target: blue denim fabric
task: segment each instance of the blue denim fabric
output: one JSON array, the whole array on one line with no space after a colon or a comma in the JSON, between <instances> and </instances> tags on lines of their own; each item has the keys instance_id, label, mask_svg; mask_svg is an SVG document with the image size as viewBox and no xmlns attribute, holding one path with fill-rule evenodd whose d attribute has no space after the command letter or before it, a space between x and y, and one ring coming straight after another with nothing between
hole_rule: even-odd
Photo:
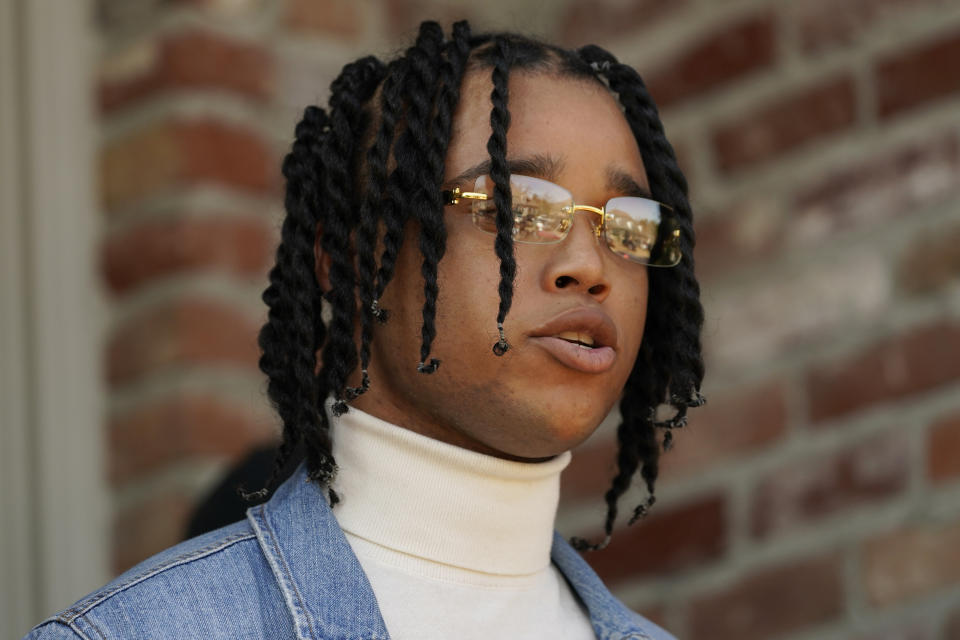
<instances>
[{"instance_id":1,"label":"blue denim fabric","mask_svg":"<svg viewBox=\"0 0 960 640\"><path fill-rule=\"evenodd\" d=\"M385 640L389 637L371 587L318 486L308 481L303 466L265 504L249 509L246 520L190 540L154 556L33 629L25 638L32 640L73 639L94 640L148 638L203 639L262 639ZM562 537L555 535L551 558L586 605L597 637L603 640L673 640L672 636L622 605Z\"/></svg>"}]
</instances>

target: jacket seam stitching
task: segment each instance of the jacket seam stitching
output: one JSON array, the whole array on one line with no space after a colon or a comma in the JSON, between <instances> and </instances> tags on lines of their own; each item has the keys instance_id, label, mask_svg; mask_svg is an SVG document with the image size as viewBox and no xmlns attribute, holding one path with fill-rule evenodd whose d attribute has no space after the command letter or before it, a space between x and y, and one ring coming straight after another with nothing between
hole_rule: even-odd
<instances>
[{"instance_id":1,"label":"jacket seam stitching","mask_svg":"<svg viewBox=\"0 0 960 640\"><path fill-rule=\"evenodd\" d=\"M244 533L242 534L235 534L219 541L215 544L189 553L178 556L144 573L137 575L118 585L109 591L101 594L92 600L66 610L56 618L72 626L72 621L85 614L105 600L151 577L174 567L200 559L240 542L257 537L252 533Z\"/></svg>"},{"instance_id":2,"label":"jacket seam stitching","mask_svg":"<svg viewBox=\"0 0 960 640\"><path fill-rule=\"evenodd\" d=\"M88 619L87 622L93 629L102 640L107 640L106 635L99 628L93 620Z\"/></svg>"},{"instance_id":3,"label":"jacket seam stitching","mask_svg":"<svg viewBox=\"0 0 960 640\"><path fill-rule=\"evenodd\" d=\"M260 520L265 531L270 538L270 544L278 561L282 569L286 580L295 594L296 595L298 608L303 612L312 638L318 638L313 626L310 613L298 588L293 578L288 565L284 556L281 552L275 535L271 526L266 517L266 511L265 506L260 506Z\"/></svg>"}]
</instances>

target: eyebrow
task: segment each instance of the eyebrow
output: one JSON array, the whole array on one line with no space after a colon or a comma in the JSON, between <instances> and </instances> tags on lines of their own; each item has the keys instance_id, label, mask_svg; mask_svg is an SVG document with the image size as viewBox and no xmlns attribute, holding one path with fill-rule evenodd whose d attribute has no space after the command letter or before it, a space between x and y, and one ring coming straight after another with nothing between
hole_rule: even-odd
<instances>
[{"instance_id":1,"label":"eyebrow","mask_svg":"<svg viewBox=\"0 0 960 640\"><path fill-rule=\"evenodd\" d=\"M652 199L652 194L649 188L641 185L629 173L609 165L606 171L607 185L612 191L622 194L626 196L640 197L648 199Z\"/></svg>"},{"instance_id":2,"label":"eyebrow","mask_svg":"<svg viewBox=\"0 0 960 640\"><path fill-rule=\"evenodd\" d=\"M539 154L533 156L511 159L507 161L509 172L513 174L535 177L555 182L564 167L564 162L561 158ZM607 188L621 195L648 198L653 198L650 190L639 183L628 173L612 165L607 167L606 172ZM489 174L492 164L489 158L470 168L448 182L452 184L463 183L471 183L480 176Z\"/></svg>"},{"instance_id":3,"label":"eyebrow","mask_svg":"<svg viewBox=\"0 0 960 640\"><path fill-rule=\"evenodd\" d=\"M563 167L564 163L560 158L539 154L527 157L508 159L507 163L510 174L526 175L552 181L556 180ZM471 182L480 176L489 174L493 164L489 158L484 161L468 169L452 180L451 183Z\"/></svg>"}]
</instances>

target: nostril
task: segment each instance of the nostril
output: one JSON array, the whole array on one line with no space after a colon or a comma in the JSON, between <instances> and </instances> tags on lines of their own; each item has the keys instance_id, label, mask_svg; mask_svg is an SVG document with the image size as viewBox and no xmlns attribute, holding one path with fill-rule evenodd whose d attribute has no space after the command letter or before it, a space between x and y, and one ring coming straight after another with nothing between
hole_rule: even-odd
<instances>
[{"instance_id":1,"label":"nostril","mask_svg":"<svg viewBox=\"0 0 960 640\"><path fill-rule=\"evenodd\" d=\"M567 275L558 277L555 281L555 286L560 289L564 288L568 285L576 282L577 281L573 278Z\"/></svg>"},{"instance_id":2,"label":"nostril","mask_svg":"<svg viewBox=\"0 0 960 640\"><path fill-rule=\"evenodd\" d=\"M606 289L605 285L601 284L596 284L587 291L592 295L599 295L603 293Z\"/></svg>"}]
</instances>

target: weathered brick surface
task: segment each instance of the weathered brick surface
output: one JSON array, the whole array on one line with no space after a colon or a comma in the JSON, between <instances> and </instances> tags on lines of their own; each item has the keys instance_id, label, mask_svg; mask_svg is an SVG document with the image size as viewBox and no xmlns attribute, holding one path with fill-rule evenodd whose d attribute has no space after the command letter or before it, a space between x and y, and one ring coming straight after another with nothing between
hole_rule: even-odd
<instances>
[{"instance_id":1,"label":"weathered brick surface","mask_svg":"<svg viewBox=\"0 0 960 640\"><path fill-rule=\"evenodd\" d=\"M285 20L287 26L292 30L310 32L317 35L324 35L342 38L356 38L362 33L364 26L362 20L361 4L352 0L326 0L319 2L312 0L291 0L287 5Z\"/></svg>"},{"instance_id":2,"label":"weathered brick surface","mask_svg":"<svg viewBox=\"0 0 960 640\"><path fill-rule=\"evenodd\" d=\"M587 555L586 559L604 580L613 584L650 574L674 574L717 559L724 553L728 540L726 502L721 495L707 495L680 505L656 505L648 517L635 523L630 529L616 531L610 544L604 551ZM633 505L621 504L621 512L626 516L633 511Z\"/></svg>"},{"instance_id":3,"label":"weathered brick surface","mask_svg":"<svg viewBox=\"0 0 960 640\"><path fill-rule=\"evenodd\" d=\"M723 209L704 216L702 211L697 212L699 217L695 218L696 245L695 249L696 269L699 278L709 281L722 276L733 270L744 270L762 263L773 256L784 240L784 224L779 214L780 202L757 196L743 199Z\"/></svg>"},{"instance_id":4,"label":"weathered brick surface","mask_svg":"<svg viewBox=\"0 0 960 640\"><path fill-rule=\"evenodd\" d=\"M819 421L844 415L860 409L893 401L956 380L960 375L960 326L953 321L915 328L905 334L892 336L847 357L814 368L809 372L807 380L811 420Z\"/></svg>"},{"instance_id":5,"label":"weathered brick surface","mask_svg":"<svg viewBox=\"0 0 960 640\"><path fill-rule=\"evenodd\" d=\"M921 294L935 291L952 282L956 282L960 276L960 225L923 233L913 241L912 245L901 258L897 271L900 284L908 292Z\"/></svg>"},{"instance_id":6,"label":"weathered brick surface","mask_svg":"<svg viewBox=\"0 0 960 640\"><path fill-rule=\"evenodd\" d=\"M687 607L690 640L739 640L743 638L767 638L833 620L839 617L845 606L841 572L842 565L838 556L832 554L801 559L790 563L761 569L725 588L693 599Z\"/></svg>"},{"instance_id":7,"label":"weathered brick surface","mask_svg":"<svg viewBox=\"0 0 960 640\"><path fill-rule=\"evenodd\" d=\"M801 49L807 53L823 53L831 49L851 46L864 38L871 29L906 17L920 9L937 9L946 4L944 0L849 0L839 3L828 0L808 0L792 4L790 17L794 22L799 35Z\"/></svg>"},{"instance_id":8,"label":"weathered brick surface","mask_svg":"<svg viewBox=\"0 0 960 640\"><path fill-rule=\"evenodd\" d=\"M759 362L768 362L785 354L798 354L832 336L869 323L871 318L888 310L892 303L893 288L886 257L868 247L858 251L834 252L815 262L808 262L747 286L725 290L722 295L705 296L704 304L708 322L705 343L708 362L715 368L733 370Z\"/></svg>"},{"instance_id":9,"label":"weathered brick surface","mask_svg":"<svg viewBox=\"0 0 960 640\"><path fill-rule=\"evenodd\" d=\"M272 57L267 49L262 45L233 41L220 35L202 32L176 33L161 40L142 43L128 51L114 54L121 58L138 58L138 60L116 60L112 66L118 70L101 78L100 93L101 110L107 111L142 100L155 94L172 90L192 89L226 91L262 102L271 96L274 83L274 70Z\"/></svg>"},{"instance_id":10,"label":"weathered brick surface","mask_svg":"<svg viewBox=\"0 0 960 640\"><path fill-rule=\"evenodd\" d=\"M275 235L265 221L253 219L216 218L190 219L187 215L177 219L139 224L105 240L102 259L104 275L111 289L117 293L124 293L143 285L171 275L196 270L216 270L246 278L265 276L274 247Z\"/></svg>"},{"instance_id":11,"label":"weathered brick surface","mask_svg":"<svg viewBox=\"0 0 960 640\"><path fill-rule=\"evenodd\" d=\"M787 420L785 391L785 384L777 380L722 394L709 394L707 406L689 411L689 424L684 428L674 432L674 447L661 458L660 470L665 479L697 473L714 465L729 465L731 458L748 456L774 444L784 435Z\"/></svg>"},{"instance_id":12,"label":"weathered brick surface","mask_svg":"<svg viewBox=\"0 0 960 640\"><path fill-rule=\"evenodd\" d=\"M926 524L911 526L876 536L865 543L862 554L862 578L869 601L873 606L881 607L906 601L942 589L954 588L960 581L960 521L947 524Z\"/></svg>"},{"instance_id":13,"label":"weathered brick surface","mask_svg":"<svg viewBox=\"0 0 960 640\"><path fill-rule=\"evenodd\" d=\"M178 395L161 399L114 417L109 425L111 466L110 477L112 482L118 485L158 470L172 463L193 458L214 457L236 461L253 447L271 440L276 436L272 422L263 420L222 399L197 395Z\"/></svg>"},{"instance_id":14,"label":"weathered brick surface","mask_svg":"<svg viewBox=\"0 0 960 640\"><path fill-rule=\"evenodd\" d=\"M928 436L927 445L927 475L932 482L939 483L960 479L960 411L940 418L931 425Z\"/></svg>"},{"instance_id":15,"label":"weathered brick surface","mask_svg":"<svg viewBox=\"0 0 960 640\"><path fill-rule=\"evenodd\" d=\"M626 34L634 34L651 28L661 17L675 12L690 4L689 0L635 0L631 2L619 2L615 0L588 0L571 3L565 8L558 31L558 39L567 46L581 46L592 43L603 44Z\"/></svg>"},{"instance_id":16,"label":"weathered brick surface","mask_svg":"<svg viewBox=\"0 0 960 640\"><path fill-rule=\"evenodd\" d=\"M793 202L794 212L785 238L790 246L813 245L829 240L834 233L879 225L899 217L907 218L960 192L960 143L954 131L945 130L892 151L879 154L866 154L841 170L832 172L799 190Z\"/></svg>"},{"instance_id":17,"label":"weathered brick surface","mask_svg":"<svg viewBox=\"0 0 960 640\"><path fill-rule=\"evenodd\" d=\"M778 468L759 481L752 507L752 531L755 536L764 537L774 534L796 533L829 517L834 517L901 494L907 488L909 469L909 433L899 431L858 443L847 449L834 454L809 456Z\"/></svg>"},{"instance_id":18,"label":"weathered brick surface","mask_svg":"<svg viewBox=\"0 0 960 640\"><path fill-rule=\"evenodd\" d=\"M101 201L108 210L132 204L145 197L169 189L204 183L217 184L256 193L275 193L279 183L279 162L264 139L258 134L231 124L205 120L201 121L167 121L135 132L112 143L101 151Z\"/></svg>"},{"instance_id":19,"label":"weathered brick surface","mask_svg":"<svg viewBox=\"0 0 960 640\"><path fill-rule=\"evenodd\" d=\"M111 338L108 348L108 380L113 385L121 385L144 375L173 366L220 366L254 368L259 356L256 337L259 326L237 310L209 300L187 299L170 303L158 308L149 310L118 329Z\"/></svg>"},{"instance_id":20,"label":"weathered brick surface","mask_svg":"<svg viewBox=\"0 0 960 640\"><path fill-rule=\"evenodd\" d=\"M725 26L707 35L679 54L676 58L657 68L648 81L651 94L661 108L668 107L683 100L695 97L730 84L741 78L772 66L776 56L775 24L772 14L762 14Z\"/></svg>"},{"instance_id":21,"label":"weathered brick surface","mask_svg":"<svg viewBox=\"0 0 960 640\"><path fill-rule=\"evenodd\" d=\"M840 76L791 93L719 127L712 136L712 145L719 169L727 173L774 159L783 154L816 140L850 129L856 121L856 97L851 77Z\"/></svg>"},{"instance_id":22,"label":"weathered brick surface","mask_svg":"<svg viewBox=\"0 0 960 640\"><path fill-rule=\"evenodd\" d=\"M118 574L128 569L141 561L183 539L194 504L191 498L180 492L172 492L150 498L136 506L121 512L115 518L113 530L114 543L113 554L113 571Z\"/></svg>"},{"instance_id":23,"label":"weathered brick surface","mask_svg":"<svg viewBox=\"0 0 960 640\"><path fill-rule=\"evenodd\" d=\"M878 111L881 117L890 117L912 109L916 109L935 101L956 94L960 89L960 75L951 72L960 62L960 31L953 32L932 42L925 42L919 46L905 51L899 51L880 61L875 68L875 80L877 88Z\"/></svg>"}]
</instances>

